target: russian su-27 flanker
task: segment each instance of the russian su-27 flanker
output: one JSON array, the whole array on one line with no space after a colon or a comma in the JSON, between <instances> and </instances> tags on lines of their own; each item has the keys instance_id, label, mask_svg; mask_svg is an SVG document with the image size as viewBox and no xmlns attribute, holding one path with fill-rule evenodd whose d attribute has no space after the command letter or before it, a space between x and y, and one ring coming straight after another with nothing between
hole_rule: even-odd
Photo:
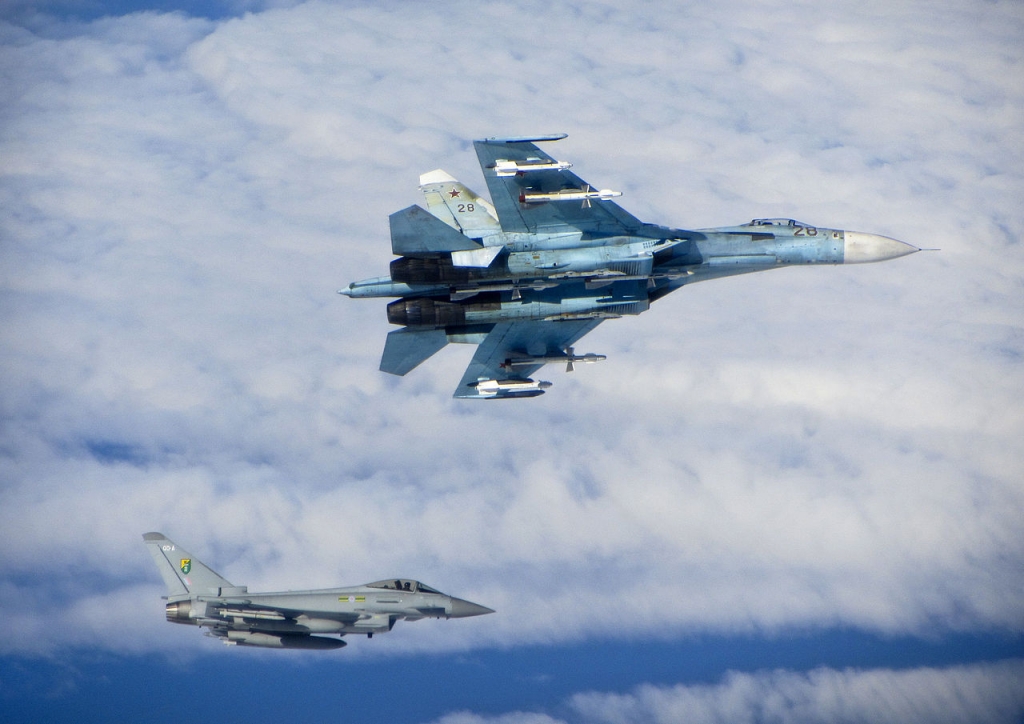
<instances>
[{"instance_id":1,"label":"russian su-27 flanker","mask_svg":"<svg viewBox=\"0 0 1024 724\"><path fill-rule=\"evenodd\" d=\"M393 254L389 275L355 282L339 292L350 297L397 297L387 307L388 321L402 328L389 332L379 369L403 376L450 342L479 345L453 396L460 398L491 399L537 396L551 384L529 377L545 363L562 363L571 371L575 363L603 361L603 354L576 355L574 344L604 320L645 312L651 303L684 286L706 280L797 265L866 263L894 259L920 249L885 236L816 226L791 219L768 218L723 228L684 230L641 222L612 201L620 192L595 189L569 170L572 164L552 158L535 144L566 138L563 134L537 137L491 138L473 142L492 200L491 204L442 170L419 177L428 209L413 205L389 216Z\"/></svg>"}]
</instances>

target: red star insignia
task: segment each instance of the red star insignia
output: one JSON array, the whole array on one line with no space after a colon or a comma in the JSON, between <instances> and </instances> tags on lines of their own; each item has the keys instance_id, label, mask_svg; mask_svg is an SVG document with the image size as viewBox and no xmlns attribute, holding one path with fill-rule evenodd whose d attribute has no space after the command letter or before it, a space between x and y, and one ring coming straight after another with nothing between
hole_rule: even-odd
<instances>
[{"instance_id":1,"label":"red star insignia","mask_svg":"<svg viewBox=\"0 0 1024 724\"><path fill-rule=\"evenodd\" d=\"M449 193L451 198L455 198L460 196L460 191L453 187Z\"/></svg>"}]
</instances>

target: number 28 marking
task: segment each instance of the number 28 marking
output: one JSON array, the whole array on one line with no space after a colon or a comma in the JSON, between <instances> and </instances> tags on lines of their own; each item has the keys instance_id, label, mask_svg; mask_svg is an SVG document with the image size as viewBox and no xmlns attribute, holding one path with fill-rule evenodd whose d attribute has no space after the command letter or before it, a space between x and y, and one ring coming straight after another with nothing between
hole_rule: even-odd
<instances>
[{"instance_id":1,"label":"number 28 marking","mask_svg":"<svg viewBox=\"0 0 1024 724\"><path fill-rule=\"evenodd\" d=\"M813 227L807 227L795 226L794 236L816 236L818 232L817 228Z\"/></svg>"},{"instance_id":2,"label":"number 28 marking","mask_svg":"<svg viewBox=\"0 0 1024 724\"><path fill-rule=\"evenodd\" d=\"M459 203L457 208L458 212L462 213L469 212L475 212L475 205L472 203L463 204Z\"/></svg>"}]
</instances>

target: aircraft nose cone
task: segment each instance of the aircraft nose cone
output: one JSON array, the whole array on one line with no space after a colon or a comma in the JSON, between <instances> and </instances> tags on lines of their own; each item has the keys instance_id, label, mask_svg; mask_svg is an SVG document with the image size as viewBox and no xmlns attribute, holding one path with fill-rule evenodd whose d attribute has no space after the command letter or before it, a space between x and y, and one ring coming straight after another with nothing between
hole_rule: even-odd
<instances>
[{"instance_id":1,"label":"aircraft nose cone","mask_svg":"<svg viewBox=\"0 0 1024 724\"><path fill-rule=\"evenodd\" d=\"M352 297L353 293L353 288L351 284L349 286L343 289L338 290L338 293L345 296Z\"/></svg>"},{"instance_id":2,"label":"aircraft nose cone","mask_svg":"<svg viewBox=\"0 0 1024 724\"><path fill-rule=\"evenodd\" d=\"M459 618L475 616L493 613L494 610L468 601L452 597L450 609L449 618Z\"/></svg>"},{"instance_id":3,"label":"aircraft nose cone","mask_svg":"<svg viewBox=\"0 0 1024 724\"><path fill-rule=\"evenodd\" d=\"M918 247L884 236L866 233L846 231L844 235L844 263L864 263L881 261L899 257L920 251Z\"/></svg>"}]
</instances>

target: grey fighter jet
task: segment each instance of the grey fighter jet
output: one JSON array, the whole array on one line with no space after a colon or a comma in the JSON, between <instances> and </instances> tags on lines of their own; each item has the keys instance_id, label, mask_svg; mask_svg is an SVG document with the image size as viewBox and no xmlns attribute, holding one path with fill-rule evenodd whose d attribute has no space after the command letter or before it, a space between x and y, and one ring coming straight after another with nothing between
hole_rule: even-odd
<instances>
[{"instance_id":1,"label":"grey fighter jet","mask_svg":"<svg viewBox=\"0 0 1024 724\"><path fill-rule=\"evenodd\" d=\"M866 263L887 260L919 251L917 247L883 236L816 226L791 219L768 218L723 228L684 230L641 222L612 201L620 192L595 189L569 170L572 164L552 158L535 144L565 138L564 134L539 137L493 138L473 142L493 204L485 200L440 169L419 178L428 209L414 205L389 216L393 254L389 275L355 282L338 292L349 297L397 297L387 308L388 321L402 328L389 332L379 369L403 376L452 341L480 345L454 395L460 398L494 399L539 396L551 384L529 377L545 363L564 363L570 372L575 363L604 360L602 354L575 355L574 344L606 319L643 313L653 302L686 285L705 280L797 265Z\"/></svg>"},{"instance_id":2,"label":"grey fighter jet","mask_svg":"<svg viewBox=\"0 0 1024 724\"><path fill-rule=\"evenodd\" d=\"M207 635L221 639L225 644L290 649L336 649L347 645L342 639L315 634L364 634L368 637L389 631L399 619L412 621L424 618L461 618L493 613L492 609L444 594L417 581L408 579L391 579L354 587L271 593L250 593L245 586L233 585L162 534L153 532L144 534L144 540L159 569L168 590L166 616L169 622L208 627Z\"/></svg>"}]
</instances>

